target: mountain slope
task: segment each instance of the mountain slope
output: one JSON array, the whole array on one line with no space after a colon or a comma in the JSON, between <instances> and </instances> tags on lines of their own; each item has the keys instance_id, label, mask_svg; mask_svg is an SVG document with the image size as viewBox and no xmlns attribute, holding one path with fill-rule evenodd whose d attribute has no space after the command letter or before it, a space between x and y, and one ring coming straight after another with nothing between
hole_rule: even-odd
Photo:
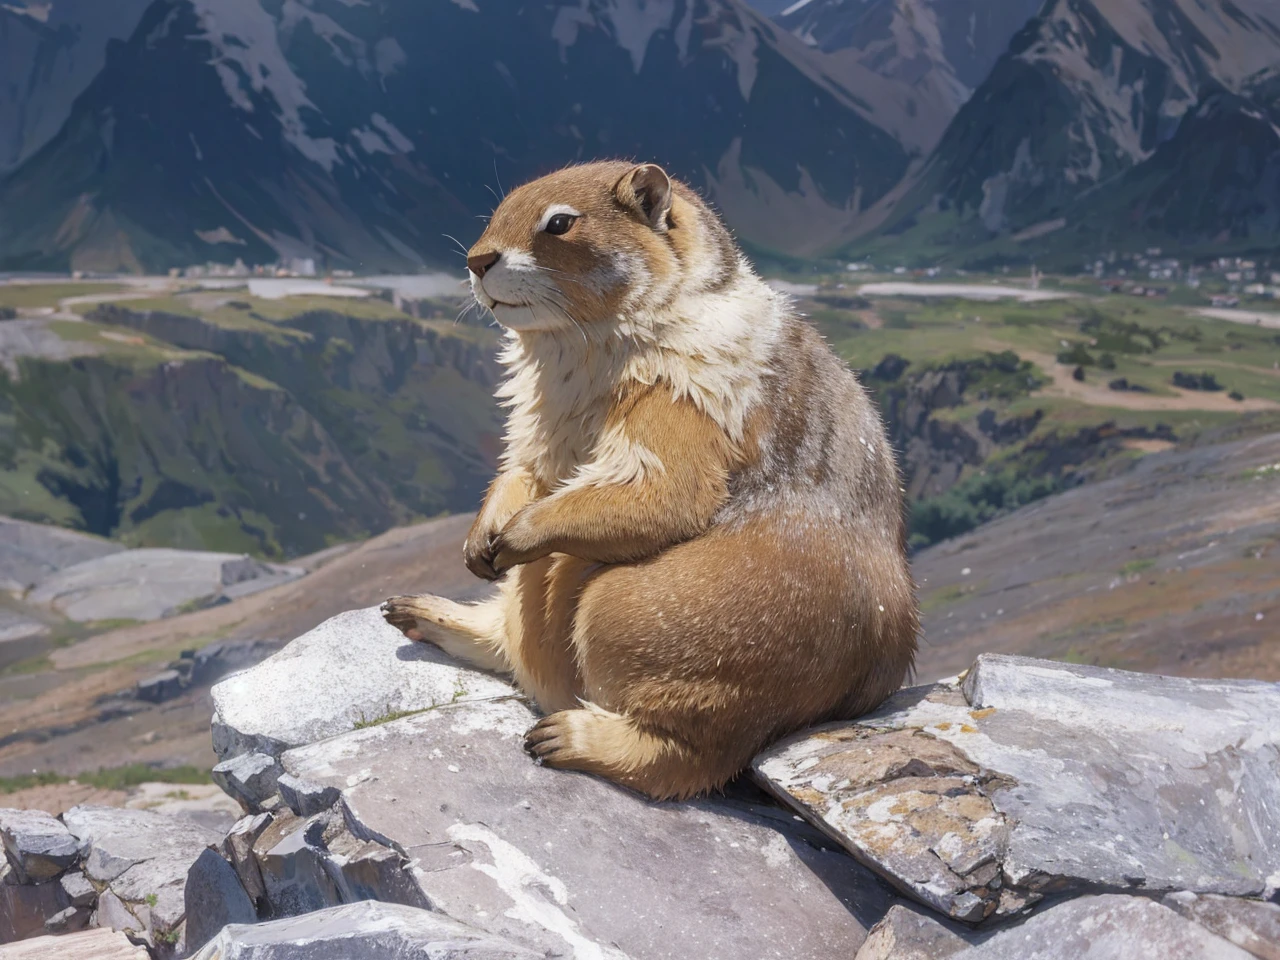
<instances>
[{"instance_id":1,"label":"mountain slope","mask_svg":"<svg viewBox=\"0 0 1280 960\"><path fill-rule=\"evenodd\" d=\"M803 0L786 8L775 20L820 54L824 69L854 90L873 91L870 118L894 133L912 149L926 155L936 145L950 120L988 75L1014 35L1039 9L1042 0Z\"/></svg>"},{"instance_id":2,"label":"mountain slope","mask_svg":"<svg viewBox=\"0 0 1280 960\"><path fill-rule=\"evenodd\" d=\"M1012 40L1009 51L952 122L926 167L889 216L884 235L902 238L905 246L935 251L976 245L997 237L1023 239L1051 232L1071 222L1072 206L1086 192L1121 175L1147 159L1171 135L1207 85L1238 91L1250 75L1274 63L1280 50L1280 12L1267 0L1054 0Z\"/></svg>"},{"instance_id":3,"label":"mountain slope","mask_svg":"<svg viewBox=\"0 0 1280 960\"><path fill-rule=\"evenodd\" d=\"M1134 237L1146 243L1195 250L1275 251L1280 248L1280 69L1270 70L1247 82L1239 94L1220 88L1206 93L1200 104L1185 115L1175 135L1157 148L1150 158L1084 200L1073 228L1077 246L1086 235L1094 237L1106 247Z\"/></svg>"},{"instance_id":4,"label":"mountain slope","mask_svg":"<svg viewBox=\"0 0 1280 960\"><path fill-rule=\"evenodd\" d=\"M14 0L0 6L0 174L17 166L56 134L69 115L73 100L83 92L104 65L107 42L129 36L150 0Z\"/></svg>"},{"instance_id":5,"label":"mountain slope","mask_svg":"<svg viewBox=\"0 0 1280 960\"><path fill-rule=\"evenodd\" d=\"M769 249L800 253L831 240L900 178L908 160L900 145L857 113L852 98L811 63L801 43L735 0L586 0L511 8L493 1L421 4L316 0L306 5L258 0L154 0L128 42L110 46L105 69L80 99L60 134L0 187L0 268L150 269L211 259L257 262L308 254L336 266L406 268L452 260L452 240L475 235L475 215L492 208L496 189L574 160L617 155L656 159L709 192L745 241Z\"/></svg>"}]
</instances>

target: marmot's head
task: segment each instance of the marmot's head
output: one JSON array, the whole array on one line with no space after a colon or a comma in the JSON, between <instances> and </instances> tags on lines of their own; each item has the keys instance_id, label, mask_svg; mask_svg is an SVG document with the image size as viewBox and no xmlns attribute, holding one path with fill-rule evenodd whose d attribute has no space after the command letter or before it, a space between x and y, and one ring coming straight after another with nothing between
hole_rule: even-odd
<instances>
[{"instance_id":1,"label":"marmot's head","mask_svg":"<svg viewBox=\"0 0 1280 960\"><path fill-rule=\"evenodd\" d=\"M515 189L500 203L484 233L467 254L471 285L477 301L490 308L501 325L516 331L568 331L626 318L637 312L659 310L680 295L716 289L731 280L739 268L738 250L717 218L693 191L671 178L657 165L599 162L566 168Z\"/></svg>"}]
</instances>

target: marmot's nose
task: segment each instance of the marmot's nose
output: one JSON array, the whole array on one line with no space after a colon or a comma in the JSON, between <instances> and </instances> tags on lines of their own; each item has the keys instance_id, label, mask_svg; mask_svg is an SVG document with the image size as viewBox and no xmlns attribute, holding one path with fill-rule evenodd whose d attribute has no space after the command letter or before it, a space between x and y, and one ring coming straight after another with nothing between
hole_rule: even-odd
<instances>
[{"instance_id":1,"label":"marmot's nose","mask_svg":"<svg viewBox=\"0 0 1280 960\"><path fill-rule=\"evenodd\" d=\"M499 252L494 251L485 253L473 255L468 257L467 262L469 268L477 277L482 278L489 269L498 261L500 256Z\"/></svg>"}]
</instances>

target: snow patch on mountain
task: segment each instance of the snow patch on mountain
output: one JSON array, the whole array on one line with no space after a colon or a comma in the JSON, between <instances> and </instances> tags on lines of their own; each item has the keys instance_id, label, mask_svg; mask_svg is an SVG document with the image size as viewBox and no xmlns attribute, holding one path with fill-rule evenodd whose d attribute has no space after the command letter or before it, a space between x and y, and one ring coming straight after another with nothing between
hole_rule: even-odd
<instances>
[{"instance_id":1,"label":"snow patch on mountain","mask_svg":"<svg viewBox=\"0 0 1280 960\"><path fill-rule=\"evenodd\" d=\"M276 22L256 0L190 0L205 33L201 38L210 44L217 56L214 66L228 96L236 106L248 112L253 112L252 100L242 86L242 80L247 80L254 93L274 99L285 139L304 156L330 173L338 160L337 144L330 138L310 137L302 116L302 109L316 109L306 94L305 84L294 72L280 47Z\"/></svg>"},{"instance_id":2,"label":"snow patch on mountain","mask_svg":"<svg viewBox=\"0 0 1280 960\"><path fill-rule=\"evenodd\" d=\"M755 31L746 26L723 23L719 37L706 39L706 47L720 47L735 64L737 68L737 81L743 100L748 102L758 74L758 60L757 51L759 39Z\"/></svg>"}]
</instances>

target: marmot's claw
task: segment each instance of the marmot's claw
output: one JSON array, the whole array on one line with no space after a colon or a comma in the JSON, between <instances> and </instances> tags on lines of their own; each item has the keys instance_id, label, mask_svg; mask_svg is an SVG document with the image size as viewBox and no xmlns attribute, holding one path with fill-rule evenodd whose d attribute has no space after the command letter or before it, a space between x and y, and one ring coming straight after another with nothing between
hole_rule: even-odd
<instances>
[{"instance_id":1,"label":"marmot's claw","mask_svg":"<svg viewBox=\"0 0 1280 960\"><path fill-rule=\"evenodd\" d=\"M501 575L494 567L493 562L495 554L495 535L490 535L485 538L484 546L477 550L473 549L470 542L464 545L464 563L473 574L482 579L489 581L497 580Z\"/></svg>"},{"instance_id":2,"label":"marmot's claw","mask_svg":"<svg viewBox=\"0 0 1280 960\"><path fill-rule=\"evenodd\" d=\"M392 626L399 630L408 638L414 641L421 642L426 640L418 626L418 618L413 614L403 609L412 598L398 596L389 598L381 604L380 611L385 620Z\"/></svg>"}]
</instances>

